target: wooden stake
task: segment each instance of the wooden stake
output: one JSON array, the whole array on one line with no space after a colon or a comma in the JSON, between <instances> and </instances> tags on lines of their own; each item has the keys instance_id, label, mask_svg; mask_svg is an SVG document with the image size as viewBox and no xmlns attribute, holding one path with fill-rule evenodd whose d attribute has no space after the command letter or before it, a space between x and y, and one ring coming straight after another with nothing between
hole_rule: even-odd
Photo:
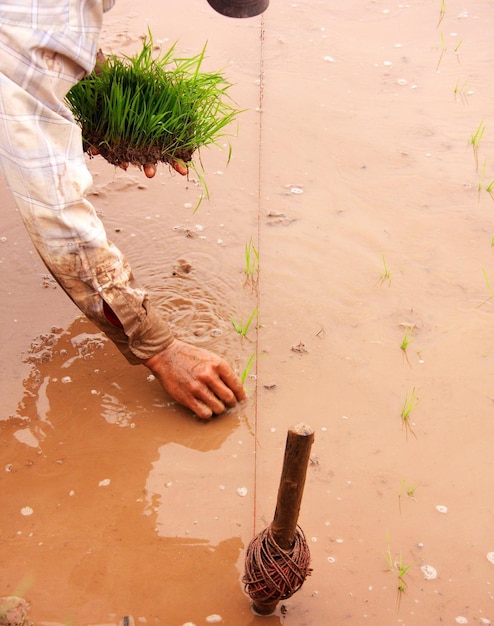
<instances>
[{"instance_id":1,"label":"wooden stake","mask_svg":"<svg viewBox=\"0 0 494 626\"><path fill-rule=\"evenodd\" d=\"M314 440L314 431L308 426L301 423L288 430L286 444L284 461L277 499L277 503L274 517L271 527L272 535L278 545L285 550L291 549L294 542L305 482L311 447Z\"/></svg>"},{"instance_id":2,"label":"wooden stake","mask_svg":"<svg viewBox=\"0 0 494 626\"><path fill-rule=\"evenodd\" d=\"M274 517L271 527L272 536L280 548L288 551L293 547L296 534L298 521L312 444L314 440L314 430L303 422L288 429L283 465ZM278 601L269 603L256 600L253 605L254 611L261 615L269 615L274 612Z\"/></svg>"}]
</instances>

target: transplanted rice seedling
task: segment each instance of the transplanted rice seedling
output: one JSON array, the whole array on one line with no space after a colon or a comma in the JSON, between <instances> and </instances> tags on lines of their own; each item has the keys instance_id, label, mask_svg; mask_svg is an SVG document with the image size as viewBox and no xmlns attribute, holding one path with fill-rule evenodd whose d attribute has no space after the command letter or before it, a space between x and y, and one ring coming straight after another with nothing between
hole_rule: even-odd
<instances>
[{"instance_id":1,"label":"transplanted rice seedling","mask_svg":"<svg viewBox=\"0 0 494 626\"><path fill-rule=\"evenodd\" d=\"M396 574L397 580L397 611L399 611L402 595L406 592L408 585L404 578L411 566L411 564L406 565L403 563L401 553L399 555L397 559L394 558L390 546L389 538L388 536L387 547L384 557L390 571Z\"/></svg>"},{"instance_id":2,"label":"transplanted rice seedling","mask_svg":"<svg viewBox=\"0 0 494 626\"><path fill-rule=\"evenodd\" d=\"M439 66L447 50L443 33L442 32L440 36L441 42L441 51L436 68L436 72L439 68Z\"/></svg>"},{"instance_id":3,"label":"transplanted rice seedling","mask_svg":"<svg viewBox=\"0 0 494 626\"><path fill-rule=\"evenodd\" d=\"M411 364L408 358L407 349L411 341L411 338L413 331L414 326L411 324L404 324L405 330L400 347L409 365Z\"/></svg>"},{"instance_id":4,"label":"transplanted rice seedling","mask_svg":"<svg viewBox=\"0 0 494 626\"><path fill-rule=\"evenodd\" d=\"M379 283L382 284L386 281L388 281L388 287L391 283L391 274L388 268L386 260L383 254L382 258L383 266L383 271L380 276L380 280Z\"/></svg>"},{"instance_id":5,"label":"transplanted rice seedling","mask_svg":"<svg viewBox=\"0 0 494 626\"><path fill-rule=\"evenodd\" d=\"M415 437L417 436L411 426L410 419L411 413L418 404L418 400L416 396L415 388L414 387L409 395L408 391L401 411L402 426L405 430L407 440L409 431Z\"/></svg>"},{"instance_id":6,"label":"transplanted rice seedling","mask_svg":"<svg viewBox=\"0 0 494 626\"><path fill-rule=\"evenodd\" d=\"M404 494L408 497L412 499L414 499L415 489L416 491L416 486L412 484L407 486L407 480L405 477L402 482L398 496L399 510L401 514L401 499Z\"/></svg>"},{"instance_id":7,"label":"transplanted rice seedling","mask_svg":"<svg viewBox=\"0 0 494 626\"><path fill-rule=\"evenodd\" d=\"M253 352L250 356L244 369L241 375L241 379L242 385L244 384L246 379L248 376L255 359L255 352Z\"/></svg>"},{"instance_id":8,"label":"transplanted rice seedling","mask_svg":"<svg viewBox=\"0 0 494 626\"><path fill-rule=\"evenodd\" d=\"M468 100L468 89L467 91L468 83L468 79L464 80L458 78L454 90L455 99L458 103L460 100L463 104L467 104Z\"/></svg>"},{"instance_id":9,"label":"transplanted rice seedling","mask_svg":"<svg viewBox=\"0 0 494 626\"><path fill-rule=\"evenodd\" d=\"M405 329L405 333L403 337L402 342L400 347L403 352L406 352L408 346L410 342L410 338L412 330L412 327L408 326Z\"/></svg>"},{"instance_id":10,"label":"transplanted rice seedling","mask_svg":"<svg viewBox=\"0 0 494 626\"><path fill-rule=\"evenodd\" d=\"M487 272L484 267L483 270L482 270L485 283L487 287L489 293L491 298L494 295L493 292Z\"/></svg>"},{"instance_id":11,"label":"transplanted rice seedling","mask_svg":"<svg viewBox=\"0 0 494 626\"><path fill-rule=\"evenodd\" d=\"M486 188L486 190L491 196L494 200L494 180L492 180Z\"/></svg>"},{"instance_id":12,"label":"transplanted rice seedling","mask_svg":"<svg viewBox=\"0 0 494 626\"><path fill-rule=\"evenodd\" d=\"M481 141L485 132L486 128L485 122L482 121L476 130L472 135L470 139L470 143L473 149L476 167L477 172L479 165L478 157L478 153Z\"/></svg>"},{"instance_id":13,"label":"transplanted rice seedling","mask_svg":"<svg viewBox=\"0 0 494 626\"><path fill-rule=\"evenodd\" d=\"M248 243L245 247L245 274L249 277L253 276L259 269L259 253L253 243L252 237Z\"/></svg>"},{"instance_id":14,"label":"transplanted rice seedling","mask_svg":"<svg viewBox=\"0 0 494 626\"><path fill-rule=\"evenodd\" d=\"M482 190L484 186L485 174L487 162L486 158L484 158L484 159L479 177L478 186L478 202L480 202L480 195Z\"/></svg>"},{"instance_id":15,"label":"transplanted rice seedling","mask_svg":"<svg viewBox=\"0 0 494 626\"><path fill-rule=\"evenodd\" d=\"M399 611L402 595L407 591L408 585L404 577L407 573L411 566L411 564L405 565L402 560L401 554L400 553L398 562L395 565L397 576L398 583L397 586L397 611Z\"/></svg>"},{"instance_id":16,"label":"transplanted rice seedling","mask_svg":"<svg viewBox=\"0 0 494 626\"><path fill-rule=\"evenodd\" d=\"M441 23L446 13L446 5L445 0L441 0L440 3L440 7L439 20L437 26L438 28Z\"/></svg>"},{"instance_id":17,"label":"transplanted rice seedling","mask_svg":"<svg viewBox=\"0 0 494 626\"><path fill-rule=\"evenodd\" d=\"M494 295L494 293L490 283L489 277L484 267L482 270L484 281L486 285L489 296L481 302L478 306L478 308L489 302L493 299ZM494 236L492 240L493 246L494 244Z\"/></svg>"},{"instance_id":18,"label":"transplanted rice seedling","mask_svg":"<svg viewBox=\"0 0 494 626\"><path fill-rule=\"evenodd\" d=\"M168 163L180 173L186 174L195 151L204 145L216 144L228 125L235 119L238 113L226 96L230 86L220 73L206 73L200 71L205 54L205 46L198 55L188 58L180 58L175 55L175 45L162 55L154 59L152 38L150 32L140 52L131 57L111 55L97 65L97 70L74 86L67 95L68 105L81 128L85 150L91 155L100 154L113 165L126 169L130 163L143 169L148 178L154 176L158 162Z\"/></svg>"},{"instance_id":19,"label":"transplanted rice seedling","mask_svg":"<svg viewBox=\"0 0 494 626\"><path fill-rule=\"evenodd\" d=\"M247 334L250 326L255 316L257 315L258 311L257 306L251 314L249 318L245 324L243 321L237 322L233 317L231 321L234 327L235 331L245 337Z\"/></svg>"},{"instance_id":20,"label":"transplanted rice seedling","mask_svg":"<svg viewBox=\"0 0 494 626\"><path fill-rule=\"evenodd\" d=\"M460 40L454 49L454 52L457 57L458 62L460 62L459 53L460 48L463 42L463 38L462 40Z\"/></svg>"}]
</instances>

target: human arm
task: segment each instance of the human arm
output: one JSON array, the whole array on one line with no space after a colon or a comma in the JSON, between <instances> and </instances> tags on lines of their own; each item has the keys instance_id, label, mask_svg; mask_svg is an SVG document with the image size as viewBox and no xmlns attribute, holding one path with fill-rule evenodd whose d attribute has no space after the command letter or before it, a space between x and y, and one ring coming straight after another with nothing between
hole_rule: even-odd
<instances>
[{"instance_id":1,"label":"human arm","mask_svg":"<svg viewBox=\"0 0 494 626\"><path fill-rule=\"evenodd\" d=\"M148 365L172 397L205 417L209 411L217 413L245 395L232 369L216 355L175 340L169 327L151 303L147 292L137 284L130 267L120 250L108 240L103 225L91 203L84 197L93 180L85 164L80 132L63 102L69 88L94 66L97 27L101 16L93 4L94 14L84 14L85 20L94 19L73 31L33 31L29 22L24 29L0 20L0 52L3 60L0 75L0 161L4 175L32 241L47 267L64 290L84 314L113 341L130 363ZM95 40L83 39L84 28ZM47 16L47 27L51 28L52 16ZM83 56L75 58L76 51Z\"/></svg>"}]
</instances>

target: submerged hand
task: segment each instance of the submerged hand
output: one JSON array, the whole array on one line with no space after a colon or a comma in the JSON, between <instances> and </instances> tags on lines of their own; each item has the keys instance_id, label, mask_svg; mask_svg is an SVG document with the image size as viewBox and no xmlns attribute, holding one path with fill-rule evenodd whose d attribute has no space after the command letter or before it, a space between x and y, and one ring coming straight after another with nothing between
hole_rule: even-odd
<instances>
[{"instance_id":1,"label":"submerged hand","mask_svg":"<svg viewBox=\"0 0 494 626\"><path fill-rule=\"evenodd\" d=\"M202 419L209 419L214 414L223 413L227 407L232 407L246 397L241 381L225 360L217 355L199 347L175 339L172 343L164 350L150 358L145 364L158 379L166 391L177 401L191 410Z\"/></svg>"}]
</instances>

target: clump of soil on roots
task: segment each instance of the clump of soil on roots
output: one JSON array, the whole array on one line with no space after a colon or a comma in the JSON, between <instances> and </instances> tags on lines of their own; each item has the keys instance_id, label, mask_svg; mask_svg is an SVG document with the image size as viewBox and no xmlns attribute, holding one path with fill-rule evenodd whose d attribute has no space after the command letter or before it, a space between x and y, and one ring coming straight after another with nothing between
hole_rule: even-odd
<instances>
[{"instance_id":1,"label":"clump of soil on roots","mask_svg":"<svg viewBox=\"0 0 494 626\"><path fill-rule=\"evenodd\" d=\"M156 165L160 162L168 164L181 174L186 175L188 170L188 163L192 162L193 150L177 150L171 156L163 151L163 147L159 145L151 145L138 148L124 143L116 145L109 145L102 141L100 135L94 134L83 138L83 142L84 150L89 154L90 158L100 155L111 164L122 169L127 170L130 164L143 169L145 173L148 177L153 177L156 171Z\"/></svg>"}]
</instances>

